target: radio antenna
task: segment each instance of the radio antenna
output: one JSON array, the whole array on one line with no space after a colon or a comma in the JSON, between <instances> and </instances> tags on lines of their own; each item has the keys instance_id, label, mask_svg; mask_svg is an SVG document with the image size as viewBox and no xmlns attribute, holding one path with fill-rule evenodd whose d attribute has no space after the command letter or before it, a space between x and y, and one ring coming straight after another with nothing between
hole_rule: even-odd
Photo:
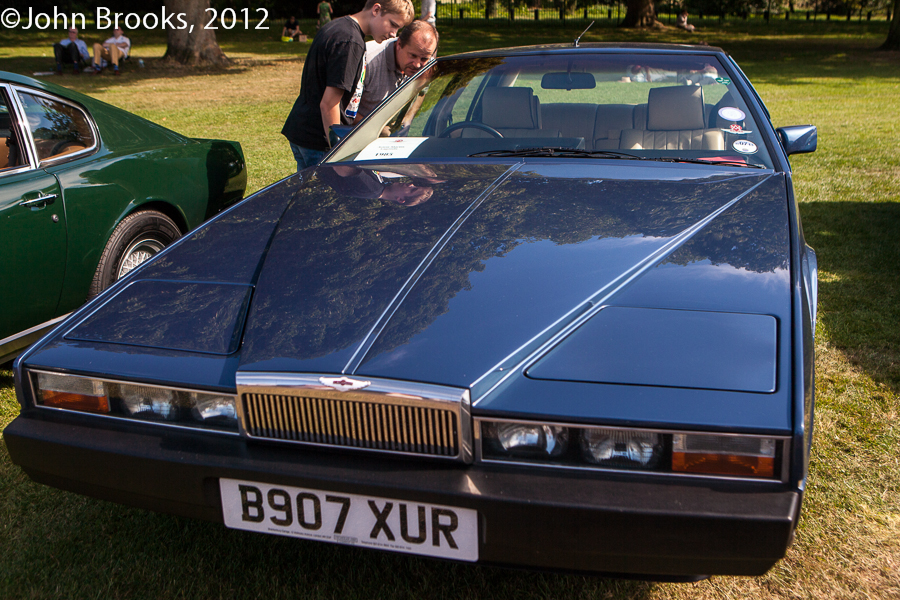
<instances>
[{"instance_id":1,"label":"radio antenna","mask_svg":"<svg viewBox=\"0 0 900 600\"><path fill-rule=\"evenodd\" d=\"M594 23L596 21L592 21L582 33L582 34L577 37L574 42L574 47L578 48L580 40L584 35L590 28Z\"/></svg>"}]
</instances>

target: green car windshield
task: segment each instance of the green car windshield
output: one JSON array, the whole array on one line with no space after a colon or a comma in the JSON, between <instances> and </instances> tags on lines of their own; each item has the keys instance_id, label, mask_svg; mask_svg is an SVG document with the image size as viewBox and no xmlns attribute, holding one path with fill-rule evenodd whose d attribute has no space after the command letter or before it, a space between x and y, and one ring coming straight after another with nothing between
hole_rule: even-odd
<instances>
[{"instance_id":1,"label":"green car windshield","mask_svg":"<svg viewBox=\"0 0 900 600\"><path fill-rule=\"evenodd\" d=\"M576 54L555 54L503 57L462 58L436 62L385 101L372 115L353 131L327 162L409 159L423 160L483 156L554 156L588 158L631 158L696 161L771 168L772 164L758 126L724 66L712 55L617 54L580 52Z\"/></svg>"}]
</instances>

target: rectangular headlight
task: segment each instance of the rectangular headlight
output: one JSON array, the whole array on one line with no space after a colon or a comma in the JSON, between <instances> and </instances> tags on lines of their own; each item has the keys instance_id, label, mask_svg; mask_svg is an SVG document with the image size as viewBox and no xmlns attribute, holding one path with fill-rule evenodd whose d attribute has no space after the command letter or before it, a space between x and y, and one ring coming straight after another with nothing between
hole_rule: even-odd
<instances>
[{"instance_id":1,"label":"rectangular headlight","mask_svg":"<svg viewBox=\"0 0 900 600\"><path fill-rule=\"evenodd\" d=\"M555 423L486 419L477 419L477 430L481 460L537 464L567 468L606 469L663 473L781 479L780 462L787 446L787 438L736 434L724 435L617 427L596 427Z\"/></svg>"},{"instance_id":2,"label":"rectangular headlight","mask_svg":"<svg viewBox=\"0 0 900 600\"><path fill-rule=\"evenodd\" d=\"M663 436L659 433L636 430L592 428L580 429L582 456L587 462L601 466L616 468L653 469L658 465L664 450Z\"/></svg>"},{"instance_id":3,"label":"rectangular headlight","mask_svg":"<svg viewBox=\"0 0 900 600\"><path fill-rule=\"evenodd\" d=\"M495 456L552 458L562 456L568 451L569 433L567 428L536 423L524 423L484 422L482 427L484 446L484 451Z\"/></svg>"},{"instance_id":4,"label":"rectangular headlight","mask_svg":"<svg viewBox=\"0 0 900 600\"><path fill-rule=\"evenodd\" d=\"M182 426L237 431L237 415L234 395L204 392L161 386L127 383L96 378L45 372L32 372L31 377L38 406L81 412L98 413L120 418L167 423Z\"/></svg>"}]
</instances>

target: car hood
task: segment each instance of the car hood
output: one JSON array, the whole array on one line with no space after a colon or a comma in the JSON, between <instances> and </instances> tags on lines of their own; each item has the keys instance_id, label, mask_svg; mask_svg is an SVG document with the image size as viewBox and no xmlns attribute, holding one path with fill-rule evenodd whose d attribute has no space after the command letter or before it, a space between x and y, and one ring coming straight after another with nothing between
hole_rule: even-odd
<instances>
[{"instance_id":1,"label":"car hood","mask_svg":"<svg viewBox=\"0 0 900 600\"><path fill-rule=\"evenodd\" d=\"M386 165L382 168L321 167L280 219L257 284L244 335L240 370L343 373L473 387L497 368L512 367L591 306L609 305L789 315L787 210L782 178L766 174L703 168L634 167L541 163L489 166L461 165Z\"/></svg>"},{"instance_id":2,"label":"car hood","mask_svg":"<svg viewBox=\"0 0 900 600\"><path fill-rule=\"evenodd\" d=\"M256 195L141 271L131 288L158 280L159 295L199 292L170 289L173 281L207 285L203 301L147 310L152 318L188 311L167 334L152 326L152 339L110 333L114 328L99 321L110 312L120 331L129 327L112 302L66 335L69 340L151 346L174 353L219 352L225 361L219 383L233 383L234 371L327 373L428 382L471 389L475 406L487 412L550 413L588 419L601 415L630 421L656 410L656 422L682 421L675 407L680 396L712 394L711 404L739 396L766 397L779 418L748 419L758 425L783 427L789 417L782 395L789 372L790 306L788 217L784 178L780 174L694 165L637 165L620 161L547 161L485 165L451 164L320 166L300 186ZM628 376L596 368L616 347L559 343L563 340L596 339L601 316L629 327L601 338L622 346L622 357L641 359L645 349L655 349L657 362L682 356L701 343L715 349L704 356L740 356L749 331L764 331L757 369L763 383L721 383L714 377L679 379L660 397L649 391L668 388L664 376L650 374L652 364ZM595 394L612 386L620 397L637 394L644 409L616 411L597 400L584 410L585 388ZM733 342L710 346L721 326L738 332ZM547 359L557 356L594 355L592 361L569 368L572 361ZM541 387L554 383L555 407L542 400ZM743 359L710 366L710 370L744 369ZM696 315L706 338L691 339ZM152 299L153 288L132 295ZM661 349L653 331L661 323ZM123 307L133 300L121 292ZM573 391L568 401L560 389Z\"/></svg>"}]
</instances>

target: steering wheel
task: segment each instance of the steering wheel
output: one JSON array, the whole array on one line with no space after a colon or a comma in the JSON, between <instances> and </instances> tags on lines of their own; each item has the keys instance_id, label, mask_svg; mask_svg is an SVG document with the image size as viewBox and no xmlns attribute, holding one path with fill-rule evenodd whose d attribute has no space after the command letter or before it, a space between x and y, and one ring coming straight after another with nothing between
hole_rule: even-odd
<instances>
[{"instance_id":1,"label":"steering wheel","mask_svg":"<svg viewBox=\"0 0 900 600\"><path fill-rule=\"evenodd\" d=\"M449 137L452 132L462 129L468 128L472 128L480 130L490 134L494 137L499 138L505 137L497 130L485 124L472 121L464 121L462 122L456 123L446 128L438 137L443 138Z\"/></svg>"}]
</instances>

